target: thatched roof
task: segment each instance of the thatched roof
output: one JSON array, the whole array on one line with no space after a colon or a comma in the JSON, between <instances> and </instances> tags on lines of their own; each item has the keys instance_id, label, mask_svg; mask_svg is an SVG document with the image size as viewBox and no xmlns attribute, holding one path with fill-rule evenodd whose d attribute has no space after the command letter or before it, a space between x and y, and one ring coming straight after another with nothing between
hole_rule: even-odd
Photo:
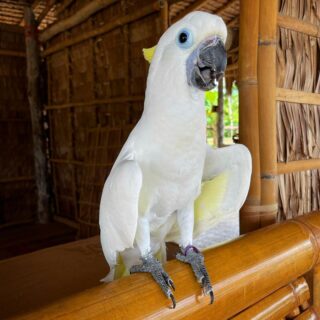
<instances>
[{"instance_id":1,"label":"thatched roof","mask_svg":"<svg viewBox=\"0 0 320 320\"><path fill-rule=\"evenodd\" d=\"M56 20L57 20L57 16L71 1L39 0L2 0L0 3L0 23L13 24L23 26L23 8L27 5L31 5L35 14L36 19L42 18L39 28L41 30L45 28ZM223 17L226 23L231 26L238 26L238 20L240 0L185 0L181 1L175 0L169 0L170 10L170 17L171 21L175 21L182 17L186 13L195 10L201 10L218 14Z\"/></svg>"},{"instance_id":2,"label":"thatched roof","mask_svg":"<svg viewBox=\"0 0 320 320\"><path fill-rule=\"evenodd\" d=\"M170 1L172 4L170 8L170 17L171 21L175 21L181 18L186 12L190 12L196 10L201 10L220 15L229 26L234 26L238 25L238 19L240 7L240 0L187 0L179 1L173 0L175 1Z\"/></svg>"},{"instance_id":3,"label":"thatched roof","mask_svg":"<svg viewBox=\"0 0 320 320\"><path fill-rule=\"evenodd\" d=\"M37 0L0 0L0 23L10 24L23 26L24 22L23 21L24 10L24 6L31 5L36 19L40 19L38 18L41 17L41 22L38 28L41 30L45 28L56 20L56 6L55 1Z\"/></svg>"}]
</instances>

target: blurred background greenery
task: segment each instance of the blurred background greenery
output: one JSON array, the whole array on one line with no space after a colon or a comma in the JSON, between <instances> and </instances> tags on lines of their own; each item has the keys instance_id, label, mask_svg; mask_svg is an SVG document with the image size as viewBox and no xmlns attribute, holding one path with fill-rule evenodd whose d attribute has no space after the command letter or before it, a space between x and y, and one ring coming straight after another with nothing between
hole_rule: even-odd
<instances>
[{"instance_id":1,"label":"blurred background greenery","mask_svg":"<svg viewBox=\"0 0 320 320\"><path fill-rule=\"evenodd\" d=\"M231 95L227 94L225 83L223 92L224 98L224 138L223 143L226 145L233 144L232 136L238 134L239 128L239 94L238 89L235 82L232 87ZM205 99L205 103L207 118L207 141L210 145L217 146L218 137L217 128L218 114L219 113L215 112L218 105L218 88L215 88L214 90L206 92Z\"/></svg>"}]
</instances>

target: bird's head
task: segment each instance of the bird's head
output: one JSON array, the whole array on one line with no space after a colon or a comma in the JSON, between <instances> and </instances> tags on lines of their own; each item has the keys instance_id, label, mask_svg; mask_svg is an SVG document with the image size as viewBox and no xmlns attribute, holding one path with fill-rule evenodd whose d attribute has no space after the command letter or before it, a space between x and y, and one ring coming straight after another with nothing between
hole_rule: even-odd
<instances>
[{"instance_id":1,"label":"bird's head","mask_svg":"<svg viewBox=\"0 0 320 320\"><path fill-rule=\"evenodd\" d=\"M227 35L227 28L221 17L204 12L195 11L189 14L171 26L161 37L156 47L144 50L144 54L146 58L151 64L150 73L158 71L158 67L165 68L162 74L167 80L174 81L183 81L190 87L194 87L203 91L207 91L213 89L224 72L226 67L227 59L226 51L224 46Z\"/></svg>"}]
</instances>

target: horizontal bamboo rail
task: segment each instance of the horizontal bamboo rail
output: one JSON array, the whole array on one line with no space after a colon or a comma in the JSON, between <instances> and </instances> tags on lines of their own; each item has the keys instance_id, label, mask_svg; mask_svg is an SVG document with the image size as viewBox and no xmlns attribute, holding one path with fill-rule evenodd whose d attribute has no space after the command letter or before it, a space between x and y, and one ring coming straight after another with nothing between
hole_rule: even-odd
<instances>
[{"instance_id":1,"label":"horizontal bamboo rail","mask_svg":"<svg viewBox=\"0 0 320 320\"><path fill-rule=\"evenodd\" d=\"M54 221L64 224L73 228L79 230L80 227L78 222L76 222L73 220L56 215L54 215L53 218Z\"/></svg>"},{"instance_id":2,"label":"horizontal bamboo rail","mask_svg":"<svg viewBox=\"0 0 320 320\"><path fill-rule=\"evenodd\" d=\"M15 226L20 225L31 223L35 221L36 220L32 218L30 219L26 219L18 220L13 222L3 223L5 224L0 224L0 230L11 227Z\"/></svg>"},{"instance_id":3,"label":"horizontal bamboo rail","mask_svg":"<svg viewBox=\"0 0 320 320\"><path fill-rule=\"evenodd\" d=\"M64 159L58 159L53 158L49 159L50 162L55 164L59 164L72 165L88 167L92 166L97 167L108 167L113 166L114 163L113 162L105 163L91 163L74 160ZM119 148L119 146L115 146L114 148ZM101 149L106 149L103 147L101 147ZM107 148L111 149L110 147Z\"/></svg>"},{"instance_id":4,"label":"horizontal bamboo rail","mask_svg":"<svg viewBox=\"0 0 320 320\"><path fill-rule=\"evenodd\" d=\"M234 63L229 65L228 65L226 69L226 72L231 71L238 70L238 63Z\"/></svg>"},{"instance_id":5,"label":"horizontal bamboo rail","mask_svg":"<svg viewBox=\"0 0 320 320\"><path fill-rule=\"evenodd\" d=\"M299 278L299 279L280 289L254 305L233 318L231 320L246 320L250 319L259 320L276 320L284 318L297 308L299 309L300 306L308 305L308 301L310 298L310 293L309 288L307 283L304 278Z\"/></svg>"},{"instance_id":6,"label":"horizontal bamboo rail","mask_svg":"<svg viewBox=\"0 0 320 320\"><path fill-rule=\"evenodd\" d=\"M26 57L26 53L22 51L16 51L12 50L0 49L0 56L6 56L17 57L21 57L25 58Z\"/></svg>"},{"instance_id":7,"label":"horizontal bamboo rail","mask_svg":"<svg viewBox=\"0 0 320 320\"><path fill-rule=\"evenodd\" d=\"M301 91L287 89L281 88L277 88L276 91L276 100L294 103L308 104L315 105L320 105L320 94Z\"/></svg>"},{"instance_id":8,"label":"horizontal bamboo rail","mask_svg":"<svg viewBox=\"0 0 320 320\"><path fill-rule=\"evenodd\" d=\"M293 172L310 170L315 169L320 169L320 159L309 159L307 160L302 160L286 162L280 162L277 164L277 168L278 174L284 174Z\"/></svg>"},{"instance_id":9,"label":"horizontal bamboo rail","mask_svg":"<svg viewBox=\"0 0 320 320\"><path fill-rule=\"evenodd\" d=\"M297 320L318 320L320 318L320 314L319 313L316 309L312 308L309 309L305 311L295 318Z\"/></svg>"},{"instance_id":10,"label":"horizontal bamboo rail","mask_svg":"<svg viewBox=\"0 0 320 320\"><path fill-rule=\"evenodd\" d=\"M320 37L320 27L314 24L304 21L300 19L280 14L279 13L277 20L278 26L284 28L299 32L315 37Z\"/></svg>"},{"instance_id":11,"label":"horizontal bamboo rail","mask_svg":"<svg viewBox=\"0 0 320 320\"><path fill-rule=\"evenodd\" d=\"M34 177L32 176L22 176L18 177L2 178L0 179L0 183L13 183L18 182L33 181L34 179Z\"/></svg>"},{"instance_id":12,"label":"horizontal bamboo rail","mask_svg":"<svg viewBox=\"0 0 320 320\"><path fill-rule=\"evenodd\" d=\"M71 108L82 107L90 107L102 104L122 103L129 102L140 102L144 100L144 96L122 96L120 97L115 97L104 99L95 100L83 102L72 102L64 104L58 105L51 105L45 106L45 110L58 110Z\"/></svg>"},{"instance_id":13,"label":"horizontal bamboo rail","mask_svg":"<svg viewBox=\"0 0 320 320\"><path fill-rule=\"evenodd\" d=\"M15 319L82 319L87 318L89 314L92 319L105 319L111 316L115 319L206 319L214 315L214 319L222 320L232 317L300 277L307 272L311 270L319 263L320 243L320 213L305 216L279 224L272 225L248 234L226 244L208 250L204 253L207 269L212 280L215 299L213 305L209 305L209 297L203 295L190 267L176 260L168 262L165 267L175 283L177 305L176 309L169 309L170 302L148 274L136 274L91 289L66 298L42 309L20 316Z\"/></svg>"},{"instance_id":14,"label":"horizontal bamboo rail","mask_svg":"<svg viewBox=\"0 0 320 320\"><path fill-rule=\"evenodd\" d=\"M85 21L92 15L98 11L116 2L116 0L92 0L84 6L71 16L65 19L60 20L44 31L39 35L39 40L42 42L46 42L54 36L75 26Z\"/></svg>"},{"instance_id":15,"label":"horizontal bamboo rail","mask_svg":"<svg viewBox=\"0 0 320 320\"><path fill-rule=\"evenodd\" d=\"M120 18L114 19L102 26L86 32L84 32L63 41L61 41L45 50L44 49L43 56L45 57L66 48L82 42L91 38L93 38L109 32L119 27L134 21L136 21L142 18L160 10L161 9L158 1L157 1L140 8L136 9L136 11Z\"/></svg>"}]
</instances>

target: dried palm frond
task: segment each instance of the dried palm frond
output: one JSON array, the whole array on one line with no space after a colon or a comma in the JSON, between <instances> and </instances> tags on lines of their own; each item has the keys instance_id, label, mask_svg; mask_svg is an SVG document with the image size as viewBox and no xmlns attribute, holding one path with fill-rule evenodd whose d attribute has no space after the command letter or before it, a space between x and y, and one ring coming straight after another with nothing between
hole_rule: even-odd
<instances>
[{"instance_id":1,"label":"dried palm frond","mask_svg":"<svg viewBox=\"0 0 320 320\"><path fill-rule=\"evenodd\" d=\"M279 27L279 35L277 51L277 70L278 74L277 87L308 92L320 93L319 57L320 47L320 40L301 33ZM315 105L281 102L277 103L278 161L283 162L320 158L320 105ZM291 218L320 208L319 186L320 171L310 170L311 171L297 172L282 175L278 177L279 186L279 219ZM280 12L285 15L291 16L320 26L320 1L294 0L282 0L280 4Z\"/></svg>"}]
</instances>

